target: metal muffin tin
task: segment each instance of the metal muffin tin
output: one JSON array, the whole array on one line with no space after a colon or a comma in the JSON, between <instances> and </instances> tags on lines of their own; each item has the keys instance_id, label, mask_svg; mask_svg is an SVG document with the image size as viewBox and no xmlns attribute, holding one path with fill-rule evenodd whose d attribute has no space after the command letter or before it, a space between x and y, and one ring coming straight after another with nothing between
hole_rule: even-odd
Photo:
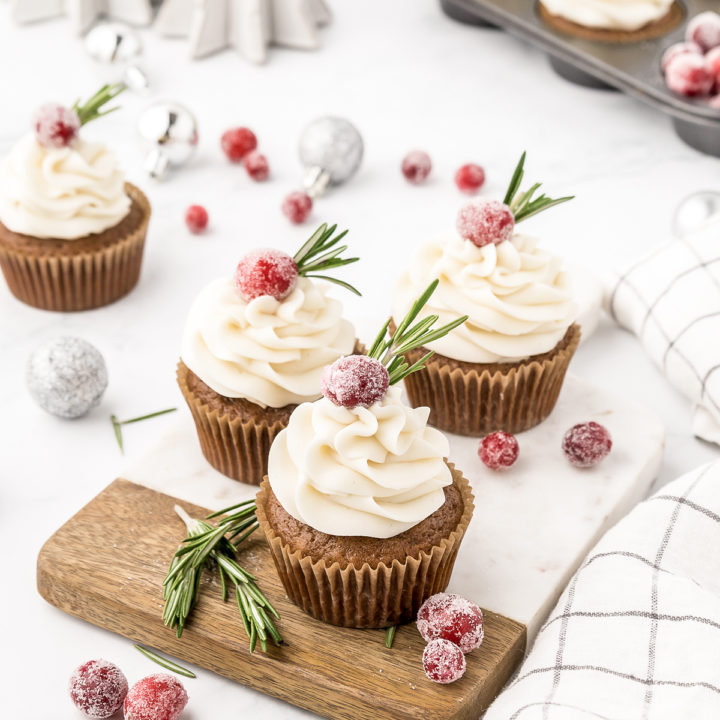
<instances>
[{"instance_id":1,"label":"metal muffin tin","mask_svg":"<svg viewBox=\"0 0 720 720\"><path fill-rule=\"evenodd\" d=\"M661 57L666 47L684 39L685 28L689 19L703 11L718 10L717 0L685 0L681 3L685 12L685 19L679 25L662 37L630 43L607 43L589 40L564 34L550 26L539 16L536 0L441 0L442 9L451 17L465 23L496 26L533 43L548 53L552 65L558 74L575 83L588 87L618 89L656 108L671 118L678 136L689 145L704 153L720 157L720 112L702 101L680 97L667 89L661 69Z\"/></svg>"}]
</instances>

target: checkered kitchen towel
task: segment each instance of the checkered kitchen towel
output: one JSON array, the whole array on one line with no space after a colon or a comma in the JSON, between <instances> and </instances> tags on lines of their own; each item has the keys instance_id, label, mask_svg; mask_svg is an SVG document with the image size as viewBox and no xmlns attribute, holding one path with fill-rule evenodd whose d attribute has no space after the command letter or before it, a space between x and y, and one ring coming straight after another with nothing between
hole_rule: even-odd
<instances>
[{"instance_id":1,"label":"checkered kitchen towel","mask_svg":"<svg viewBox=\"0 0 720 720\"><path fill-rule=\"evenodd\" d=\"M720 718L720 460L684 475L642 503L603 537L578 570L535 640L534 646L516 678L489 709L485 720L712 720Z\"/></svg>"},{"instance_id":2,"label":"checkered kitchen towel","mask_svg":"<svg viewBox=\"0 0 720 720\"><path fill-rule=\"evenodd\" d=\"M607 309L618 323L636 334L653 360L663 371L671 383L694 402L693 433L705 439L720 444L720 222L708 225L693 234L660 247L613 278L606 299Z\"/></svg>"}]
</instances>

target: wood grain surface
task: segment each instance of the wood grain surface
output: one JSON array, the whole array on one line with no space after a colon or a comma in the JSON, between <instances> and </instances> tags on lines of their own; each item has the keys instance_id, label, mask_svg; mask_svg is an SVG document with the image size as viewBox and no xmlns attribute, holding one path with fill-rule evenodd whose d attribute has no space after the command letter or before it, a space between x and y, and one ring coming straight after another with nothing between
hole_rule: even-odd
<instances>
[{"instance_id":1,"label":"wood grain surface","mask_svg":"<svg viewBox=\"0 0 720 720\"><path fill-rule=\"evenodd\" d=\"M496 695L523 657L526 639L525 626L492 612L485 612L486 633L483 645L467 657L467 672L461 680L445 687L427 681L420 664L424 643L413 624L399 628L392 649L385 648L382 630L353 630L326 625L312 619L287 600L262 537L249 542L239 562L256 575L260 586L280 613L279 628L287 645L251 655L235 603L222 603L218 579L206 573L196 610L181 639L162 624L162 581L175 548L184 535L184 526L172 510L176 499L121 479L114 482L64 525L46 543L38 556L37 579L39 592L50 603L68 613L283 700L334 720L476 720ZM202 518L207 511L181 502L192 515Z\"/></svg>"}]
</instances>

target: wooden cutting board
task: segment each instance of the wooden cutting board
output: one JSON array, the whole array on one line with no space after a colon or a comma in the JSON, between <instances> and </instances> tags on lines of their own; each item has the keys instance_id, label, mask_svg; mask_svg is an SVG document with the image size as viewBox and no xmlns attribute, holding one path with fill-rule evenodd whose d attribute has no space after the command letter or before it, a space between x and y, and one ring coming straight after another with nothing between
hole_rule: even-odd
<instances>
[{"instance_id":1,"label":"wooden cutting board","mask_svg":"<svg viewBox=\"0 0 720 720\"><path fill-rule=\"evenodd\" d=\"M278 625L287 645L251 655L235 603L223 603L217 579L206 574L194 615L180 640L162 624L162 581L175 548L184 536L185 527L173 511L177 499L125 480L116 480L63 526L46 543L38 556L37 577L39 593L50 603L64 611L131 639L333 720L476 720L496 695L523 657L526 643L526 626L496 613L485 611L485 642L468 657L466 676L452 685L440 686L425 679L421 659L424 643L413 624L399 628L392 649L385 648L383 630L353 630L329 626L312 619L288 601L278 579L267 546L259 534L241 554L241 563L254 575L282 618ZM181 501L192 516L203 517L208 511Z\"/></svg>"}]
</instances>

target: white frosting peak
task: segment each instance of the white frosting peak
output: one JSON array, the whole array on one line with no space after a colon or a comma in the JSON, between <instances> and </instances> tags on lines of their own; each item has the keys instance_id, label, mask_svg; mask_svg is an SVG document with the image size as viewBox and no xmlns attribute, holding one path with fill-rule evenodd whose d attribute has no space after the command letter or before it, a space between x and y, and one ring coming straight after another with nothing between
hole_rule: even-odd
<instances>
[{"instance_id":1,"label":"white frosting peak","mask_svg":"<svg viewBox=\"0 0 720 720\"><path fill-rule=\"evenodd\" d=\"M509 241L478 247L456 235L431 242L422 248L409 269L399 276L393 303L393 316L396 322L404 316L414 301L434 278L440 279L438 287L420 315L438 314L440 323L445 323L464 315L470 316L467 321L443 338L429 344L430 348L443 355L457 360L476 363L513 362L550 351L560 341L575 318L577 309L571 297L570 280L559 258L537 247L538 243L534 237L517 234Z\"/></svg>"},{"instance_id":2,"label":"white frosting peak","mask_svg":"<svg viewBox=\"0 0 720 720\"><path fill-rule=\"evenodd\" d=\"M86 142L79 139L66 148L44 148L31 133L23 137L13 148L0 167L0 221L11 231L39 238L53 238L70 240L101 232L118 224L128 213L131 202L124 189L124 177L118 166L115 155L102 144Z\"/></svg>"},{"instance_id":3,"label":"white frosting peak","mask_svg":"<svg viewBox=\"0 0 720 720\"><path fill-rule=\"evenodd\" d=\"M400 389L393 385L382 400L367 408L361 406L351 409L337 406L325 398L301 405L292 413L288 427L279 434L270 450L268 470L269 482L280 503L290 515L321 532L334 535L385 538L394 536L416 525L437 510L445 501L443 488L452 483L452 475L444 460L449 451L448 441L442 433L427 426L429 408L410 408L402 402Z\"/></svg>"},{"instance_id":4,"label":"white frosting peak","mask_svg":"<svg viewBox=\"0 0 720 720\"><path fill-rule=\"evenodd\" d=\"M270 296L262 296L245 303L236 290L232 279L220 278L204 288L193 303L186 322L181 355L185 364L217 393L229 398L244 398L261 406L280 407L314 400L320 396L321 377L324 367L353 352L355 341L354 327L342 317L342 306L340 302L327 296L328 286L300 276L293 292L281 302Z\"/></svg>"},{"instance_id":5,"label":"white frosting peak","mask_svg":"<svg viewBox=\"0 0 720 720\"><path fill-rule=\"evenodd\" d=\"M540 0L545 8L552 14L587 27L612 30L632 31L640 29L647 25L660 19L667 14L675 0Z\"/></svg>"}]
</instances>

